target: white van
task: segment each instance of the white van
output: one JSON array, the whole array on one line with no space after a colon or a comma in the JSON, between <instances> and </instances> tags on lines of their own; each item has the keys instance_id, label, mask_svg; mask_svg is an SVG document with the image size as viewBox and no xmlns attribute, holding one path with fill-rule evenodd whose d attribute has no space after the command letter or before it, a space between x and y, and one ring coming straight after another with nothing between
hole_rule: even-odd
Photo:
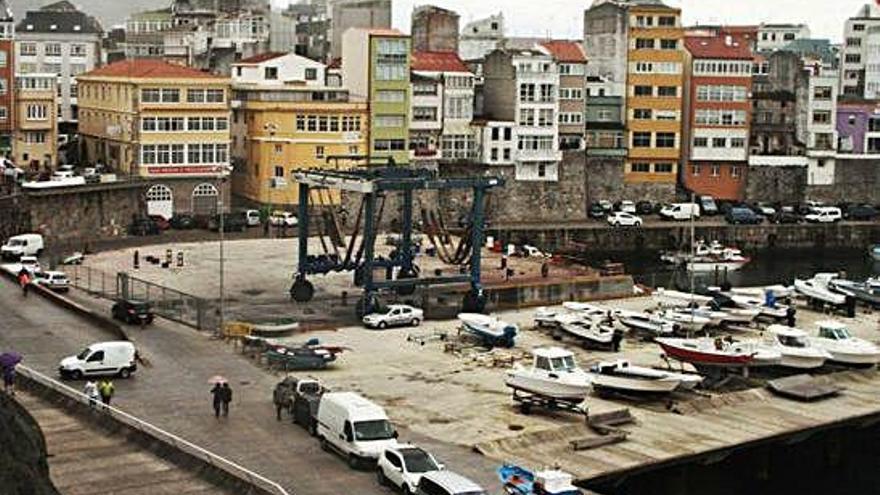
<instances>
[{"instance_id":1,"label":"white van","mask_svg":"<svg viewBox=\"0 0 880 495\"><path fill-rule=\"evenodd\" d=\"M397 433L383 409L360 395L350 392L330 392L323 395L320 400L317 415L317 435L321 441L321 445L324 450L336 450L347 459L350 467L356 468L363 462L374 463L386 448L397 445Z\"/></svg>"},{"instance_id":2,"label":"white van","mask_svg":"<svg viewBox=\"0 0 880 495\"><path fill-rule=\"evenodd\" d=\"M822 206L818 207L814 207L812 212L806 215L805 218L807 222L816 223L833 223L842 220L842 213L839 207L825 207Z\"/></svg>"},{"instance_id":3,"label":"white van","mask_svg":"<svg viewBox=\"0 0 880 495\"><path fill-rule=\"evenodd\" d=\"M59 365L59 373L62 378L80 379L87 376L106 375L114 375L127 379L137 368L136 350L132 342L122 341L112 341L92 344L76 355L62 359Z\"/></svg>"},{"instance_id":4,"label":"white van","mask_svg":"<svg viewBox=\"0 0 880 495\"><path fill-rule=\"evenodd\" d=\"M692 203L679 203L665 206L662 208L659 214L664 220L689 220L692 218L700 218L700 212L699 205Z\"/></svg>"},{"instance_id":5,"label":"white van","mask_svg":"<svg viewBox=\"0 0 880 495\"><path fill-rule=\"evenodd\" d=\"M21 234L9 238L6 243L0 249L3 259L19 259L20 257L29 255L34 256L38 255L44 250L44 243L42 235L38 234Z\"/></svg>"}]
</instances>

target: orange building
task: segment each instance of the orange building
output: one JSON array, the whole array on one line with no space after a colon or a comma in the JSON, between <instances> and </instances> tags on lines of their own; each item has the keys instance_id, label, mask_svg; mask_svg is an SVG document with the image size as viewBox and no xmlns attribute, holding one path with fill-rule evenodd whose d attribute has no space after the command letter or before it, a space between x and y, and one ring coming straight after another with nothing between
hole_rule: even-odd
<instances>
[{"instance_id":1,"label":"orange building","mask_svg":"<svg viewBox=\"0 0 880 495\"><path fill-rule=\"evenodd\" d=\"M624 177L627 183L652 183L675 184L681 157L682 109L684 89L684 64L683 31L681 27L680 10L658 3L632 4L628 9L628 50L626 112L628 142L629 148Z\"/></svg>"},{"instance_id":2,"label":"orange building","mask_svg":"<svg viewBox=\"0 0 880 495\"><path fill-rule=\"evenodd\" d=\"M748 168L749 132L751 117L752 52L748 40L728 34L707 33L686 37L688 83L685 103L686 111L684 156L687 165L681 172L682 183L688 189L699 195L710 195L718 199L743 200Z\"/></svg>"}]
</instances>

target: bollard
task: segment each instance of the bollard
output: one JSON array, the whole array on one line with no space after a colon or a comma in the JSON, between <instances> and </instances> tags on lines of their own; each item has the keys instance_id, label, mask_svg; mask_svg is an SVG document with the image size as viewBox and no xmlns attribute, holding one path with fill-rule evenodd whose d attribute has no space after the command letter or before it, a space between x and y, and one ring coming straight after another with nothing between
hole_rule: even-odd
<instances>
[{"instance_id":1,"label":"bollard","mask_svg":"<svg viewBox=\"0 0 880 495\"><path fill-rule=\"evenodd\" d=\"M343 306L347 306L348 302L348 291L342 291L341 294L341 305Z\"/></svg>"},{"instance_id":2,"label":"bollard","mask_svg":"<svg viewBox=\"0 0 880 495\"><path fill-rule=\"evenodd\" d=\"M177 256L177 267L183 267L184 265L184 255L183 251L178 251Z\"/></svg>"},{"instance_id":3,"label":"bollard","mask_svg":"<svg viewBox=\"0 0 880 495\"><path fill-rule=\"evenodd\" d=\"M166 261L167 265L171 266L173 259L173 253L172 249L167 249L165 255L166 253Z\"/></svg>"},{"instance_id":4,"label":"bollard","mask_svg":"<svg viewBox=\"0 0 880 495\"><path fill-rule=\"evenodd\" d=\"M548 278L549 274L549 266L547 262L543 262L541 266L541 274L542 278Z\"/></svg>"},{"instance_id":5,"label":"bollard","mask_svg":"<svg viewBox=\"0 0 880 495\"><path fill-rule=\"evenodd\" d=\"M140 269L139 268L139 251L135 249L133 256L133 268L136 270Z\"/></svg>"}]
</instances>

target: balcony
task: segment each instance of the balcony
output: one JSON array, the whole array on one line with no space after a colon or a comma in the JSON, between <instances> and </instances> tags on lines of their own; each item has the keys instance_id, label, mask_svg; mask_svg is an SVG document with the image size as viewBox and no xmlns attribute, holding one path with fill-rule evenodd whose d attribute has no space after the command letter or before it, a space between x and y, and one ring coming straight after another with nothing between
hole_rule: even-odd
<instances>
[{"instance_id":1,"label":"balcony","mask_svg":"<svg viewBox=\"0 0 880 495\"><path fill-rule=\"evenodd\" d=\"M562 160L562 152L557 150L547 149L543 149L539 150L515 150L517 161L525 162L542 161L552 161L557 162Z\"/></svg>"}]
</instances>

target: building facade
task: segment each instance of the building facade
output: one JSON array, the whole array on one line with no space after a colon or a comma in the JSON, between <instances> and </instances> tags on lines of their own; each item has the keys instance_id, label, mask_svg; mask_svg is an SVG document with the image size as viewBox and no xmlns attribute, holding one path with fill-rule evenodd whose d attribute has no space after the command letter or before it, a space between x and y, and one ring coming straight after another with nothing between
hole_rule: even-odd
<instances>
[{"instance_id":1,"label":"building facade","mask_svg":"<svg viewBox=\"0 0 880 495\"><path fill-rule=\"evenodd\" d=\"M860 8L856 14L845 22L844 33L844 40L840 56L841 60L839 72L840 94L850 97L861 98L866 96L866 69L869 63L874 64L880 64L880 55L877 36L877 30L880 26L880 6L870 3ZM878 90L875 86L872 90Z\"/></svg>"},{"instance_id":2,"label":"building facade","mask_svg":"<svg viewBox=\"0 0 880 495\"><path fill-rule=\"evenodd\" d=\"M229 175L230 157L230 84L229 79L154 59L137 59L118 62L79 76L81 111L80 134L82 163L105 165L122 177L145 179L155 183L147 192L148 213L169 218L176 213L210 214L216 211L219 194L228 195L228 183L224 179Z\"/></svg>"},{"instance_id":3,"label":"building facade","mask_svg":"<svg viewBox=\"0 0 880 495\"><path fill-rule=\"evenodd\" d=\"M16 93L14 119L16 123L13 142L13 161L21 168L30 172L43 173L51 172L57 166L58 128L56 73L32 73L18 76L16 83Z\"/></svg>"},{"instance_id":4,"label":"building facade","mask_svg":"<svg viewBox=\"0 0 880 495\"><path fill-rule=\"evenodd\" d=\"M744 199L748 165L748 144L752 105L750 97L752 86L752 53L747 42L732 35L689 35L685 40L688 56L688 90L686 96L686 111L684 141L686 164L681 173L682 184L689 190L699 195L709 195L719 199L738 201Z\"/></svg>"},{"instance_id":5,"label":"building facade","mask_svg":"<svg viewBox=\"0 0 880 495\"><path fill-rule=\"evenodd\" d=\"M781 49L796 40L801 39L810 38L810 31L808 26L804 24L772 24L762 23L758 28L756 46L758 51L773 51Z\"/></svg>"},{"instance_id":6,"label":"building facade","mask_svg":"<svg viewBox=\"0 0 880 495\"><path fill-rule=\"evenodd\" d=\"M349 89L352 101L367 102L369 117L367 127L367 137L369 144L367 154L370 163L385 164L392 160L394 164L409 164L409 112L411 105L410 83L411 63L411 38L396 30L380 29L349 29L343 36L343 55L342 70L344 86Z\"/></svg>"},{"instance_id":7,"label":"building facade","mask_svg":"<svg viewBox=\"0 0 880 495\"><path fill-rule=\"evenodd\" d=\"M345 169L362 162L366 148L367 102L350 102L347 89L326 86L324 82L325 67L319 63L292 53L260 56L233 65L233 86L232 151L235 168L233 176L233 194L253 204L292 207L299 203L299 190L293 174L304 169ZM340 201L338 191L325 194L316 194L311 200L319 204L336 204Z\"/></svg>"},{"instance_id":8,"label":"building facade","mask_svg":"<svg viewBox=\"0 0 880 495\"><path fill-rule=\"evenodd\" d=\"M515 169L514 178L521 181L558 181L558 171L562 153L559 148L559 92L560 78L557 65L552 57L539 50L510 50L498 49L488 55L483 66L484 94L483 106L484 116L488 121L515 122L514 134L516 142L512 158Z\"/></svg>"},{"instance_id":9,"label":"building facade","mask_svg":"<svg viewBox=\"0 0 880 495\"><path fill-rule=\"evenodd\" d=\"M15 90L15 51L14 44L15 26L12 14L5 1L0 0L0 156L11 155L15 126L14 96Z\"/></svg>"},{"instance_id":10,"label":"building facade","mask_svg":"<svg viewBox=\"0 0 880 495\"><path fill-rule=\"evenodd\" d=\"M778 51L765 56L759 54L755 56L752 82L753 116L749 143L751 156L805 156L807 145L807 126L808 110L807 95L809 86L808 75L804 69L800 56L792 52Z\"/></svg>"},{"instance_id":11,"label":"building facade","mask_svg":"<svg viewBox=\"0 0 880 495\"><path fill-rule=\"evenodd\" d=\"M587 86L586 66L587 60L582 44L574 41L564 40L555 40L541 43L540 48L554 58L559 72L559 98L558 102L559 146L561 150L578 150L584 148L585 123L584 115L586 107L585 90Z\"/></svg>"},{"instance_id":12,"label":"building facade","mask_svg":"<svg viewBox=\"0 0 880 495\"><path fill-rule=\"evenodd\" d=\"M453 11L430 5L416 7L412 12L411 32L413 40L413 52L447 52L458 53L459 47L459 15Z\"/></svg>"},{"instance_id":13,"label":"building facade","mask_svg":"<svg viewBox=\"0 0 880 495\"><path fill-rule=\"evenodd\" d=\"M682 113L684 84L684 62L683 31L681 27L680 11L657 2L632 5L627 10L629 26L627 68L626 117L629 150L623 178L628 183L653 183L676 184L681 152Z\"/></svg>"},{"instance_id":14,"label":"building facade","mask_svg":"<svg viewBox=\"0 0 880 495\"><path fill-rule=\"evenodd\" d=\"M459 40L459 56L467 62L481 59L494 50L499 47L501 42L505 39L505 27L503 13L499 13L485 18L476 20L467 24L462 28ZM477 77L482 76L478 72Z\"/></svg>"},{"instance_id":15,"label":"building facade","mask_svg":"<svg viewBox=\"0 0 880 495\"><path fill-rule=\"evenodd\" d=\"M586 70L588 76L603 81L607 84L605 94L600 96L612 96L625 97L626 87L629 25L626 6L616 2L604 2L595 4L584 12L584 50L589 58Z\"/></svg>"},{"instance_id":16,"label":"building facade","mask_svg":"<svg viewBox=\"0 0 880 495\"><path fill-rule=\"evenodd\" d=\"M58 75L59 119L62 134L71 134L75 132L78 119L78 90L75 78L79 75L90 71L100 64L102 28L96 19L78 10L66 0L42 7L38 10L28 11L16 28L16 42L17 52L15 56L16 73L24 75L34 73L54 73Z\"/></svg>"},{"instance_id":17,"label":"building facade","mask_svg":"<svg viewBox=\"0 0 880 495\"><path fill-rule=\"evenodd\" d=\"M331 59L343 58L343 38L346 32L351 29L367 29L386 30L391 29L392 0L332 0L330 4L330 55Z\"/></svg>"},{"instance_id":18,"label":"building facade","mask_svg":"<svg viewBox=\"0 0 880 495\"><path fill-rule=\"evenodd\" d=\"M837 132L839 136L838 155L880 155L880 102L868 100L854 100L839 103L837 109Z\"/></svg>"}]
</instances>

